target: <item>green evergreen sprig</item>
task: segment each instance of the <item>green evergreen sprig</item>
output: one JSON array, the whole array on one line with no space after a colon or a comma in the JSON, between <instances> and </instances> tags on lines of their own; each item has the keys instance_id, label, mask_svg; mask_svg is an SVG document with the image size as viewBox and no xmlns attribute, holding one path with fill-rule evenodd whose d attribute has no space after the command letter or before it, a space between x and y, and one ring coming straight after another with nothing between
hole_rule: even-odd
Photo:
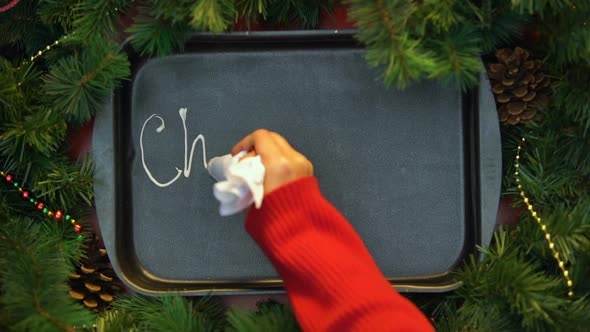
<instances>
[{"instance_id":1,"label":"green evergreen sprig","mask_svg":"<svg viewBox=\"0 0 590 332\"><path fill-rule=\"evenodd\" d=\"M421 2L411 2L399 0L349 0L349 16L356 20L357 27L361 29L357 37L367 48L366 58L369 66L380 68L386 85L403 88L412 82L420 80L426 77L454 83L464 91L478 84L481 67L481 56L484 50L491 51L496 44L510 40L514 34L510 29L516 25L513 21L498 24L492 19L496 9L489 1L482 1L482 8L470 2L450 0L440 1L429 0Z\"/></svg>"},{"instance_id":2,"label":"green evergreen sprig","mask_svg":"<svg viewBox=\"0 0 590 332\"><path fill-rule=\"evenodd\" d=\"M0 58L0 98L0 120L0 154L14 157L21 163L24 159L24 154L29 153L32 149L46 153L56 151L63 141L67 127L65 121L59 113L45 107L40 101L41 93L38 88L42 72L37 69L30 63L15 67L7 61Z\"/></svg>"},{"instance_id":3,"label":"green evergreen sprig","mask_svg":"<svg viewBox=\"0 0 590 332\"><path fill-rule=\"evenodd\" d=\"M231 327L226 331L253 332L260 331L283 332L295 332L302 331L292 311L288 306L272 301L264 301L257 303L257 312L248 312L238 309L233 309L228 312L228 317Z\"/></svg>"},{"instance_id":4,"label":"green evergreen sprig","mask_svg":"<svg viewBox=\"0 0 590 332\"><path fill-rule=\"evenodd\" d=\"M111 37L116 31L119 20L119 14L127 9L130 2L127 0L81 0L73 7L75 32L81 38L85 40L92 40L96 38L107 37Z\"/></svg>"},{"instance_id":5,"label":"green evergreen sprig","mask_svg":"<svg viewBox=\"0 0 590 332\"><path fill-rule=\"evenodd\" d=\"M38 5L38 1L22 1L10 10L4 13L0 13L0 45L9 45L21 51L25 56L30 56L34 53L59 36L62 32L60 27L52 24L45 24L41 18L37 13Z\"/></svg>"},{"instance_id":6,"label":"green evergreen sprig","mask_svg":"<svg viewBox=\"0 0 590 332\"><path fill-rule=\"evenodd\" d=\"M182 51L186 42L190 36L190 29L187 23L182 21L178 22L167 18L157 16L158 12L152 9L142 7L138 16L134 17L134 22L126 31L131 34L128 40L141 55L147 55L151 56L156 55L160 57L171 54L175 51Z\"/></svg>"},{"instance_id":7,"label":"green evergreen sprig","mask_svg":"<svg viewBox=\"0 0 590 332\"><path fill-rule=\"evenodd\" d=\"M523 27L531 20L526 16L522 15L510 10L493 9L491 4L477 13L478 19L476 24L481 35L481 54L485 55L493 53L494 49L504 47L517 40L522 37ZM488 0L481 3L492 2Z\"/></svg>"},{"instance_id":8,"label":"green evergreen sprig","mask_svg":"<svg viewBox=\"0 0 590 332\"><path fill-rule=\"evenodd\" d=\"M590 248L590 199L586 199L572 208L564 205L557 206L544 213L543 218L543 222L551 232L552 238L557 250L560 254L561 259L575 268L579 253L589 252ZM528 252L542 259L545 263L548 269L558 272L557 266L552 258L552 253L547 248L543 233L533 219L528 216L524 216L519 227L519 232L518 243L525 248L529 248ZM574 280L574 285L578 283L585 283L584 279Z\"/></svg>"},{"instance_id":9,"label":"green evergreen sprig","mask_svg":"<svg viewBox=\"0 0 590 332\"><path fill-rule=\"evenodd\" d=\"M192 13L191 26L198 30L216 32L224 32L228 27L236 18L237 12L233 1L203 0L197 0L192 8Z\"/></svg>"},{"instance_id":10,"label":"green evergreen sprig","mask_svg":"<svg viewBox=\"0 0 590 332\"><path fill-rule=\"evenodd\" d=\"M259 302L256 311L246 311L236 308L227 311L220 298L216 297L203 297L192 299L177 296L145 297L137 295L133 295L119 299L113 303L113 311L108 312L99 318L96 325L100 331L109 332L133 330L144 331L228 331L251 332L259 331L280 332L299 331L301 330L292 311L289 307L271 300Z\"/></svg>"},{"instance_id":11,"label":"green evergreen sprig","mask_svg":"<svg viewBox=\"0 0 590 332\"><path fill-rule=\"evenodd\" d=\"M435 65L434 54L426 49L420 37L412 35L408 28L407 24L418 7L417 3L402 1L379 1L350 0L346 2L350 5L349 16L355 20L357 25L361 30L357 38L368 47L366 57L368 64L372 67L382 67L385 84L389 86L395 85L402 88L412 81L419 79L433 70Z\"/></svg>"},{"instance_id":12,"label":"green evergreen sprig","mask_svg":"<svg viewBox=\"0 0 590 332\"><path fill-rule=\"evenodd\" d=\"M61 59L51 67L49 72L44 78L44 89L49 103L53 109L57 110L69 121L76 123L83 123L90 120L91 116L101 107L105 97L109 95L115 87L117 87L120 81L128 78L130 74L129 62L126 56L120 52L120 47L112 42L100 40L91 43L81 54L74 54L68 57Z\"/></svg>"},{"instance_id":13,"label":"green evergreen sprig","mask_svg":"<svg viewBox=\"0 0 590 332\"><path fill-rule=\"evenodd\" d=\"M334 0L290 0L283 1L275 0L268 3L268 14L265 21L273 26L277 26L288 27L292 25L296 28L311 29L316 28L319 26L321 14L331 12L335 2Z\"/></svg>"},{"instance_id":14,"label":"green evergreen sprig","mask_svg":"<svg viewBox=\"0 0 590 332\"><path fill-rule=\"evenodd\" d=\"M65 154L65 139L68 126L63 113L47 103L48 98L40 88L43 83L43 74L33 62L16 67L4 60L0 59L0 154L3 165L2 170L14 173L21 185L33 191L37 197L50 201L52 205L71 211L80 212L81 202L90 205L93 195L92 185L93 181L91 160L87 157L79 163L73 163Z\"/></svg>"},{"instance_id":15,"label":"green evergreen sprig","mask_svg":"<svg viewBox=\"0 0 590 332\"><path fill-rule=\"evenodd\" d=\"M0 300L2 307L2 312L0 316L1 325L16 331L70 331L74 326L91 325L94 318L90 312L67 297L68 288L66 283L68 278L67 271L72 270L71 260L81 255L80 241L64 238L61 226L55 223L40 223L34 220L12 216L2 215L0 222L0 281L2 289Z\"/></svg>"},{"instance_id":16,"label":"green evergreen sprig","mask_svg":"<svg viewBox=\"0 0 590 332\"><path fill-rule=\"evenodd\" d=\"M23 153L30 150L31 148L39 151L56 152L61 145L65 137L67 128L66 122L60 114L49 109L40 107L34 108L28 114L17 120L5 123L2 127L0 150L3 154L18 155L22 162Z\"/></svg>"},{"instance_id":17,"label":"green evergreen sprig","mask_svg":"<svg viewBox=\"0 0 590 332\"><path fill-rule=\"evenodd\" d=\"M587 88L590 86L590 64L586 63L582 63L570 68L564 72L563 69L553 68L553 73L562 77L553 85L555 92L553 99L553 104L557 110L554 112L565 112L576 126L569 127L574 133L578 131L586 138L590 139L590 95ZM577 144L579 146L584 143L581 142Z\"/></svg>"},{"instance_id":18,"label":"green evergreen sprig","mask_svg":"<svg viewBox=\"0 0 590 332\"><path fill-rule=\"evenodd\" d=\"M572 331L581 331L590 321L588 311L590 304L587 299L581 298L571 301L567 298L565 286L560 278L546 273L539 261L527 257L514 240L515 235L501 229L495 236L494 244L486 249L480 248L484 258L480 263L472 256L465 268L457 273L457 278L464 283L450 299L450 301L443 303L435 312L440 331L455 331L465 329L483 331L510 330L538 331L545 330L558 330L566 326Z\"/></svg>"},{"instance_id":19,"label":"green evergreen sprig","mask_svg":"<svg viewBox=\"0 0 590 332\"><path fill-rule=\"evenodd\" d=\"M189 19L191 13L191 9L195 1L193 0L148 0L147 3L153 12L155 17L162 18L173 23L177 23L185 21Z\"/></svg>"},{"instance_id":20,"label":"green evergreen sprig","mask_svg":"<svg viewBox=\"0 0 590 332\"><path fill-rule=\"evenodd\" d=\"M264 20L267 16L268 8L269 4L275 2L272 0L236 0L236 7L239 8L239 16L247 20L256 20L260 18Z\"/></svg>"},{"instance_id":21,"label":"green evergreen sprig","mask_svg":"<svg viewBox=\"0 0 590 332\"><path fill-rule=\"evenodd\" d=\"M0 108L3 112L0 112L0 118L4 122L10 119L17 118L25 104L25 99L29 98L29 96L25 96L22 86L22 79L30 77L25 73L28 71L21 72L8 61L0 57ZM27 69L31 68L30 65Z\"/></svg>"},{"instance_id":22,"label":"green evergreen sprig","mask_svg":"<svg viewBox=\"0 0 590 332\"><path fill-rule=\"evenodd\" d=\"M459 0L426 0L417 10L418 12L416 16L423 18L423 24L432 26L436 32L446 32L453 28L458 24L467 20L466 14L469 14L464 10L466 9ZM468 6L467 9L471 9Z\"/></svg>"},{"instance_id":23,"label":"green evergreen sprig","mask_svg":"<svg viewBox=\"0 0 590 332\"><path fill-rule=\"evenodd\" d=\"M587 63L587 60L590 56L590 1L586 0L572 2L571 4L560 10L546 10L540 26L545 39L540 45L545 51L552 64L559 67L564 68L569 64Z\"/></svg>"},{"instance_id":24,"label":"green evergreen sprig","mask_svg":"<svg viewBox=\"0 0 590 332\"><path fill-rule=\"evenodd\" d=\"M575 7L579 3L583 6L589 3L585 0L580 1L564 0L511 0L513 7L523 13L534 14L542 14L548 11L559 11L568 8Z\"/></svg>"},{"instance_id":25,"label":"green evergreen sprig","mask_svg":"<svg viewBox=\"0 0 590 332\"><path fill-rule=\"evenodd\" d=\"M586 157L590 151L589 138L577 124L569 112L557 107L551 107L542 113L543 121L530 122L527 127L520 129L521 137L526 137L527 143L521 162L520 170L522 185L526 188L527 194L536 204L549 211L554 206L559 206L563 204L572 208L589 196L590 188L590 160ZM518 192L513 186L513 192Z\"/></svg>"},{"instance_id":26,"label":"green evergreen sprig","mask_svg":"<svg viewBox=\"0 0 590 332\"><path fill-rule=\"evenodd\" d=\"M227 324L225 317L225 309L220 299L213 297L201 297L194 301L178 296L148 297L135 295L122 298L113 303L113 312L109 313L97 324L104 328L104 331L125 331L133 329L140 331L222 331Z\"/></svg>"},{"instance_id":27,"label":"green evergreen sprig","mask_svg":"<svg viewBox=\"0 0 590 332\"><path fill-rule=\"evenodd\" d=\"M46 24L55 25L60 26L65 31L69 31L73 28L74 16L74 9L79 1L80 0L39 0L37 13L42 21Z\"/></svg>"},{"instance_id":28,"label":"green evergreen sprig","mask_svg":"<svg viewBox=\"0 0 590 332\"><path fill-rule=\"evenodd\" d=\"M91 157L86 156L78 163L73 163L65 158L52 161L47 165L50 170L46 174L45 178L37 181L30 189L41 194L36 197L47 201L67 211L72 211L83 202L88 206L91 206L94 193L92 186L94 183L93 174L94 168Z\"/></svg>"},{"instance_id":29,"label":"green evergreen sprig","mask_svg":"<svg viewBox=\"0 0 590 332\"><path fill-rule=\"evenodd\" d=\"M479 45L480 41L479 37L475 28L468 24L464 24L459 27L453 29L437 40L431 42L433 51L435 64L434 68L429 75L429 77L449 82L454 82L460 89L465 90L478 84L480 75L482 68L482 64L479 57L481 52Z\"/></svg>"}]
</instances>

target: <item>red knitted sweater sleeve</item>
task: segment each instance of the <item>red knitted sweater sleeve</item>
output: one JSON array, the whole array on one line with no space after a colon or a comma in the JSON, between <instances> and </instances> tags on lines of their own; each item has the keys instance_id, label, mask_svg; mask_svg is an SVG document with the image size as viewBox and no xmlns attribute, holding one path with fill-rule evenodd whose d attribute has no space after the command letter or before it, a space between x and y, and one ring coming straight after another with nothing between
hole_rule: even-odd
<instances>
[{"instance_id":1,"label":"red knitted sweater sleeve","mask_svg":"<svg viewBox=\"0 0 590 332\"><path fill-rule=\"evenodd\" d=\"M434 331L424 314L409 301L396 292L382 274L360 238L345 218L321 195L317 181L314 177L306 177L283 186L265 196L261 209L251 208L246 219L246 229L266 254L282 278L299 323L304 331Z\"/></svg>"}]
</instances>

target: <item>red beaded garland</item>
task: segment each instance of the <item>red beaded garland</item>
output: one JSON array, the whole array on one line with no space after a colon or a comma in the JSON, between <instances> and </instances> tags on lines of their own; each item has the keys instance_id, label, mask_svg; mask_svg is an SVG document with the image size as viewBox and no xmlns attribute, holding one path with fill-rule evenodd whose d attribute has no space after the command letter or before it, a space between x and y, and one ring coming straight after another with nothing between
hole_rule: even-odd
<instances>
[{"instance_id":1,"label":"red beaded garland","mask_svg":"<svg viewBox=\"0 0 590 332\"><path fill-rule=\"evenodd\" d=\"M12 0L11 2L4 6L0 7L0 13L3 12L4 12L10 9L20 2L20 0Z\"/></svg>"},{"instance_id":2,"label":"red beaded garland","mask_svg":"<svg viewBox=\"0 0 590 332\"><path fill-rule=\"evenodd\" d=\"M61 221L65 217L66 221L71 221L74 231L78 234L82 233L82 226L75 223L76 221L70 215L66 215L60 210L55 211L55 212L48 209L43 202L38 201L34 198L32 193L19 186L19 184L14 182L14 178L13 175L0 171L0 176L4 177L5 181L9 183L14 183L14 187L18 188L18 190L23 199L29 200L39 211L41 211L48 216L56 219L54 220ZM82 240L84 236L79 235L77 239Z\"/></svg>"}]
</instances>

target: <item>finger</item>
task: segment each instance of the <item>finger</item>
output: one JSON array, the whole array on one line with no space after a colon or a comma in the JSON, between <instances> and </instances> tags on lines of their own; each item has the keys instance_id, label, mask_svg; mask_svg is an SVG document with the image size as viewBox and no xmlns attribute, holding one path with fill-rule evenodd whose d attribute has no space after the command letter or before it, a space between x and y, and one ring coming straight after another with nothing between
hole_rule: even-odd
<instances>
[{"instance_id":1,"label":"finger","mask_svg":"<svg viewBox=\"0 0 590 332\"><path fill-rule=\"evenodd\" d=\"M283 137L279 134L275 132L270 132L271 135L281 150L285 153L290 152L288 153L296 152L284 137Z\"/></svg>"},{"instance_id":2,"label":"finger","mask_svg":"<svg viewBox=\"0 0 590 332\"><path fill-rule=\"evenodd\" d=\"M300 151L295 150L285 138L279 134L275 132L271 132L271 134L275 140L275 141L280 148L282 153L287 156L292 160L304 160L307 164L311 165L311 162L307 159L308 158L299 152ZM310 172L313 174L313 171Z\"/></svg>"},{"instance_id":3,"label":"finger","mask_svg":"<svg viewBox=\"0 0 590 332\"><path fill-rule=\"evenodd\" d=\"M233 155L235 155L240 152L245 150L249 151L253 149L254 149L254 139L253 135L257 132L262 130L264 129L259 129L256 131L251 133L245 137L232 148L231 153Z\"/></svg>"},{"instance_id":4,"label":"finger","mask_svg":"<svg viewBox=\"0 0 590 332\"><path fill-rule=\"evenodd\" d=\"M240 158L239 161L241 161L248 158L255 157L257 154L255 150L253 149L251 149L248 153Z\"/></svg>"},{"instance_id":5,"label":"finger","mask_svg":"<svg viewBox=\"0 0 590 332\"><path fill-rule=\"evenodd\" d=\"M273 137L269 131L264 129L260 129L247 136L235 146L232 150L232 154L235 155L241 151L248 150L254 148L257 154L260 155L264 160L270 157L279 155L280 151L278 146Z\"/></svg>"}]
</instances>

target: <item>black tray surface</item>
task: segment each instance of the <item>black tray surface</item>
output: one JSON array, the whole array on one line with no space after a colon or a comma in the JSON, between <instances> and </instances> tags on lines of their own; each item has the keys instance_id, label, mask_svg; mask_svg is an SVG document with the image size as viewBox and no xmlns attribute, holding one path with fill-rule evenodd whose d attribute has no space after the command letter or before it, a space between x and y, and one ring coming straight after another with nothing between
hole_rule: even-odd
<instances>
[{"instance_id":1,"label":"black tray surface","mask_svg":"<svg viewBox=\"0 0 590 332\"><path fill-rule=\"evenodd\" d=\"M228 217L219 217L218 204L212 194L213 181L204 168L201 141L196 144L189 176L181 174L176 181L165 187L156 186L147 175L146 167L159 182L168 182L186 167L185 154L200 133L206 140L207 159L228 153L234 143L257 128L267 128L280 133L313 162L322 192L348 219L362 238L384 274L400 287L433 289L457 286L447 273L481 243L481 204L495 205L481 198L480 181L479 101L476 93L465 95L454 88L433 82L420 82L403 91L385 88L375 71L369 70L363 57L364 52L350 36L295 35L290 37L266 35L216 36L197 35L188 44L185 53L158 59L142 59L129 51L133 66L133 79L117 92L95 124L95 157L104 161L97 163L97 178L104 178L97 186L97 205L111 206L115 213L99 215L100 224L119 273L132 288L145 293L170 292L198 293L208 291L225 292L280 288L277 272L243 228L244 214ZM184 142L185 132L179 109L188 108L186 116L187 149ZM492 182L496 173L497 158L491 158ZM165 128L158 132L163 120Z\"/></svg>"}]
</instances>

